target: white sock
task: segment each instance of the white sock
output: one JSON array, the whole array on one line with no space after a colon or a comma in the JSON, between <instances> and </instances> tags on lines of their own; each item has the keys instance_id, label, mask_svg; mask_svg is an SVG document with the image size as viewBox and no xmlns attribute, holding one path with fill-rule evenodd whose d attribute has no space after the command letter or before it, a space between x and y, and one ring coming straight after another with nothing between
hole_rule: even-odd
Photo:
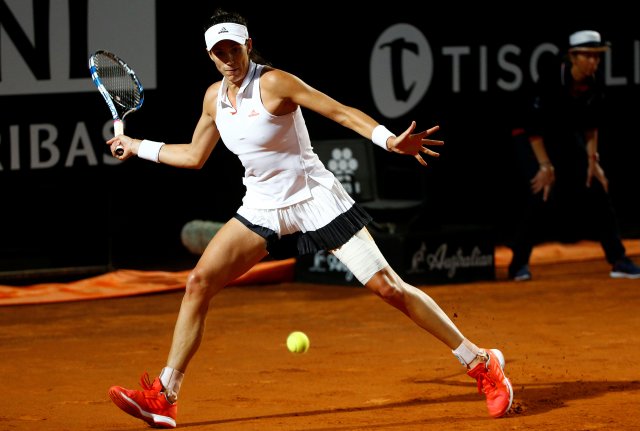
<instances>
[{"instance_id":1,"label":"white sock","mask_svg":"<svg viewBox=\"0 0 640 431\"><path fill-rule=\"evenodd\" d=\"M164 367L161 372L159 377L162 384L165 389L169 399L176 399L179 392L182 381L184 377L184 373L170 367Z\"/></svg>"},{"instance_id":2,"label":"white sock","mask_svg":"<svg viewBox=\"0 0 640 431\"><path fill-rule=\"evenodd\" d=\"M481 350L476 346L468 340L464 339L458 347L454 350L452 352L460 362L464 366L468 367L469 364L480 354Z\"/></svg>"}]
</instances>

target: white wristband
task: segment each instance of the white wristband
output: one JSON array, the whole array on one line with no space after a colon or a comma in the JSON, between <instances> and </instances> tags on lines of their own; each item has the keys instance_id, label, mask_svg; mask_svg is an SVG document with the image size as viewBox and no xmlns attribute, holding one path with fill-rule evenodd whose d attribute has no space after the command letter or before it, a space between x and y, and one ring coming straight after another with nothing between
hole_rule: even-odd
<instances>
[{"instance_id":1,"label":"white wristband","mask_svg":"<svg viewBox=\"0 0 640 431\"><path fill-rule=\"evenodd\" d=\"M159 163L159 154L160 150L164 144L163 142L158 142L144 139L141 142L138 149L138 157L158 163Z\"/></svg>"},{"instance_id":2,"label":"white wristband","mask_svg":"<svg viewBox=\"0 0 640 431\"><path fill-rule=\"evenodd\" d=\"M382 125L377 125L374 129L372 133L372 138L373 143L388 151L390 150L387 146L387 141L389 137L395 137L395 134L389 131L386 127Z\"/></svg>"}]
</instances>

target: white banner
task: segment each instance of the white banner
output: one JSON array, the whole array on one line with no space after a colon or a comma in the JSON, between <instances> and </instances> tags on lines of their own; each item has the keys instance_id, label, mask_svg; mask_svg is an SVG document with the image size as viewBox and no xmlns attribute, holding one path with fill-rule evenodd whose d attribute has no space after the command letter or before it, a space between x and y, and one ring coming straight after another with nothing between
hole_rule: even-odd
<instances>
[{"instance_id":1,"label":"white banner","mask_svg":"<svg viewBox=\"0 0 640 431\"><path fill-rule=\"evenodd\" d=\"M99 49L111 51L125 60L137 73L145 89L155 89L157 81L156 46L156 5L154 0L0 0L0 95L26 95L60 93L71 93L95 91L87 66L89 54Z\"/></svg>"}]
</instances>

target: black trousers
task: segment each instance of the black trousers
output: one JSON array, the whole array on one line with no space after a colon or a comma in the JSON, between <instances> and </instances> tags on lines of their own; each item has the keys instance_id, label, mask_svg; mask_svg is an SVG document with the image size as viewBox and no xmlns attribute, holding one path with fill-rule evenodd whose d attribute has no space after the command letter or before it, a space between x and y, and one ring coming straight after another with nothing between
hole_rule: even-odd
<instances>
[{"instance_id":1,"label":"black trousers","mask_svg":"<svg viewBox=\"0 0 640 431\"><path fill-rule=\"evenodd\" d=\"M584 238L599 241L603 249L607 261L611 264L626 256L626 251L621 239L618 221L609 195L598 180L592 178L591 187L586 186L588 160L584 146L580 146L581 142L574 142L551 155L555 170L556 180L548 200L544 202L542 192L534 195L530 188L530 181L535 175L539 168L526 136L514 137L515 150L522 175L522 192L526 198L520 200L519 206L521 210L515 233L509 245L513 252L513 257L509 267L510 274L529 262L533 247L539 243L552 240L564 242L574 242Z\"/></svg>"}]
</instances>

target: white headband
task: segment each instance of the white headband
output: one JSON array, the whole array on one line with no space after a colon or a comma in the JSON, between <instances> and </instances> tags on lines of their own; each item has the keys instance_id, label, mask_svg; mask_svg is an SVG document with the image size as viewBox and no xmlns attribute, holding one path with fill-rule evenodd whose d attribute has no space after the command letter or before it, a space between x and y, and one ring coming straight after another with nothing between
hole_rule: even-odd
<instances>
[{"instance_id":1,"label":"white headband","mask_svg":"<svg viewBox=\"0 0 640 431\"><path fill-rule=\"evenodd\" d=\"M235 23L222 23L211 26L205 33L205 39L207 51L211 50L213 46L222 40L231 40L241 44L244 44L249 37L247 27L243 25Z\"/></svg>"}]
</instances>

